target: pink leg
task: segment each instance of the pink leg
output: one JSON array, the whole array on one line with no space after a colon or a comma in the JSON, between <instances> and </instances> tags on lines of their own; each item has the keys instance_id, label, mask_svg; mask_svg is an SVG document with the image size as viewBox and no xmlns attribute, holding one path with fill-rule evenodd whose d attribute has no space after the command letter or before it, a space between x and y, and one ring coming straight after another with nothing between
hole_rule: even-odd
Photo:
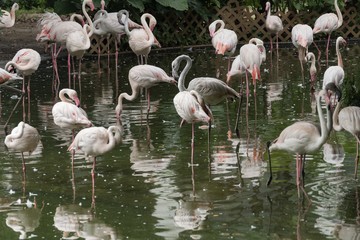
<instances>
[{"instance_id":1,"label":"pink leg","mask_svg":"<svg viewBox=\"0 0 360 240\"><path fill-rule=\"evenodd\" d=\"M330 35L330 34L329 32L328 38L326 50L326 62L328 65L328 59L329 51L328 53L329 49Z\"/></svg>"},{"instance_id":2,"label":"pink leg","mask_svg":"<svg viewBox=\"0 0 360 240\"><path fill-rule=\"evenodd\" d=\"M96 161L96 157L94 157L92 171L91 170L92 182L92 205L96 204L95 203L95 169Z\"/></svg>"},{"instance_id":3,"label":"pink leg","mask_svg":"<svg viewBox=\"0 0 360 240\"><path fill-rule=\"evenodd\" d=\"M68 54L68 80L69 88L71 88L71 66L70 59L71 57L69 53Z\"/></svg>"},{"instance_id":4,"label":"pink leg","mask_svg":"<svg viewBox=\"0 0 360 240\"><path fill-rule=\"evenodd\" d=\"M272 36L270 34L270 49L271 53L273 49L272 39Z\"/></svg>"},{"instance_id":5,"label":"pink leg","mask_svg":"<svg viewBox=\"0 0 360 240\"><path fill-rule=\"evenodd\" d=\"M246 95L248 98L249 94L249 89L248 78L248 74L247 69L245 74L246 78Z\"/></svg>"},{"instance_id":6,"label":"pink leg","mask_svg":"<svg viewBox=\"0 0 360 240\"><path fill-rule=\"evenodd\" d=\"M357 179L358 161L359 163L359 141L357 141L357 148L355 162L355 167L354 178Z\"/></svg>"},{"instance_id":7,"label":"pink leg","mask_svg":"<svg viewBox=\"0 0 360 240\"><path fill-rule=\"evenodd\" d=\"M195 124L193 122L192 125L192 131L191 146L191 166L195 165L194 164L194 136L195 126L194 128Z\"/></svg>"}]
</instances>

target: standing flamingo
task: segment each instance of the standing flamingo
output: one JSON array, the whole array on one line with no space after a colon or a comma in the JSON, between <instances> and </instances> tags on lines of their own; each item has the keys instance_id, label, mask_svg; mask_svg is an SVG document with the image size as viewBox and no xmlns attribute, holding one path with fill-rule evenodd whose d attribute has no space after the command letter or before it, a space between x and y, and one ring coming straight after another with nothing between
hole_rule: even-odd
<instances>
[{"instance_id":1,"label":"standing flamingo","mask_svg":"<svg viewBox=\"0 0 360 240\"><path fill-rule=\"evenodd\" d=\"M40 54L36 51L32 49L25 48L20 50L15 54L15 55L12 60L8 62L5 66L5 70L10 71L14 71L16 70L19 74L23 76L23 81L22 92L25 93L25 77L28 77L27 87L28 99L28 105L29 113L28 117L30 120L30 77L38 68L41 62L41 58ZM25 110L24 108L23 111L23 121L25 121ZM23 100L24 107L25 109L24 99Z\"/></svg>"},{"instance_id":2,"label":"standing flamingo","mask_svg":"<svg viewBox=\"0 0 360 240\"><path fill-rule=\"evenodd\" d=\"M298 49L298 57L301 65L301 69L302 73L304 72L303 63L306 59L305 60L306 55L308 52L308 48L313 42L313 34L312 29L309 25L305 24L296 24L292 29L291 33L291 37L293 45Z\"/></svg>"},{"instance_id":3,"label":"standing flamingo","mask_svg":"<svg viewBox=\"0 0 360 240\"><path fill-rule=\"evenodd\" d=\"M238 42L238 38L236 34L233 30L225 29L225 24L223 20L218 19L218 20L213 21L209 26L209 31L210 35L212 38L212 45L214 46L216 55L217 54L224 55L229 55L228 62L228 72L230 69L230 57L234 54ZM216 28L219 23L220 25L219 29Z\"/></svg>"},{"instance_id":4,"label":"standing flamingo","mask_svg":"<svg viewBox=\"0 0 360 240\"><path fill-rule=\"evenodd\" d=\"M14 26L15 22L15 11L19 10L19 5L16 3L14 3L11 9L9 14L9 12L5 10L1 10L2 14L1 16L0 14L0 29L3 28L9 28Z\"/></svg>"},{"instance_id":5,"label":"standing flamingo","mask_svg":"<svg viewBox=\"0 0 360 240\"><path fill-rule=\"evenodd\" d=\"M339 28L340 28L343 23L343 19L342 14L338 5L338 4L337 0L334 0L334 5L336 12L336 14L332 13L326 13L322 15L316 20L314 25L313 32L315 34L323 32L324 33L328 34L328 38L326 50L326 63L328 63L328 54L330 39L331 33Z\"/></svg>"},{"instance_id":6,"label":"standing flamingo","mask_svg":"<svg viewBox=\"0 0 360 240\"><path fill-rule=\"evenodd\" d=\"M145 88L147 90L147 94L148 106L147 111L149 114L150 106L150 88L157 85L162 82L166 83L177 84L177 81L172 77L168 76L164 70L158 67L151 65L138 65L131 68L128 75L130 85L132 90L132 94L130 95L127 93L121 93L118 98L118 103L116 107L116 115L118 119L119 119L123 109L123 103L122 105L123 98L127 99L128 101L132 101L138 97L141 88Z\"/></svg>"},{"instance_id":7,"label":"standing flamingo","mask_svg":"<svg viewBox=\"0 0 360 240\"><path fill-rule=\"evenodd\" d=\"M21 152L22 160L23 180L25 184L26 176L26 169L24 157L23 153L28 151L30 155L34 151L38 145L40 140L40 136L36 128L33 127L28 124L21 121L11 132L10 134L5 137L5 141L4 142L7 148L8 148L17 152Z\"/></svg>"},{"instance_id":8,"label":"standing flamingo","mask_svg":"<svg viewBox=\"0 0 360 240\"><path fill-rule=\"evenodd\" d=\"M118 44L122 35L126 34L125 31L125 26L118 21L118 12L113 12L109 13L106 11L102 9L97 12L94 17L94 23L93 21L94 29L94 34L102 36L103 35L107 35L108 37L110 33L114 35L115 43L115 57L116 65L117 67L118 53ZM128 19L129 29L139 28L143 27L130 19ZM127 16L126 17L125 13L119 15L119 17L124 23ZM109 54L109 47L108 49L108 56ZM100 55L100 51L99 49L99 53Z\"/></svg>"},{"instance_id":9,"label":"standing flamingo","mask_svg":"<svg viewBox=\"0 0 360 240\"><path fill-rule=\"evenodd\" d=\"M341 96L342 96L341 92L336 84L332 82L326 85L326 90L330 90L333 92L335 92L338 97L338 102L334 111L333 116L333 127L335 131L345 130L354 136L356 140L357 144L356 150L355 165L354 178L357 178L357 174L359 158L360 133L360 107L356 106L350 106L340 109L341 105Z\"/></svg>"},{"instance_id":10,"label":"standing flamingo","mask_svg":"<svg viewBox=\"0 0 360 240\"><path fill-rule=\"evenodd\" d=\"M301 182L301 178L300 174L302 173L304 179L304 168L305 158L306 154L315 152L325 143L329 135L331 128L332 122L332 118L330 109L330 105L327 105L326 112L327 110L327 117L326 122L322 111L321 104L321 99L325 96L326 92L325 90L321 90L316 97L317 110L319 115L320 128L313 123L305 121L300 121L293 124L287 127L280 133L279 137L272 142L267 143L268 147L269 161L270 172L270 176L267 184L270 185L272 178L272 172L271 163L270 152L276 150L282 150L297 154L296 155L296 181L298 189L298 194L300 194L299 189L300 188L305 192L300 184Z\"/></svg>"},{"instance_id":11,"label":"standing flamingo","mask_svg":"<svg viewBox=\"0 0 360 240\"><path fill-rule=\"evenodd\" d=\"M107 130L103 127L91 127L83 129L78 133L71 144L68 148L68 151L74 152L78 150L82 151L86 157L90 156L93 157L93 164L91 173L92 179L92 190L93 202L94 204L95 180L95 173L96 157L104 154L110 151L115 147L116 143L120 142L121 134L121 128L117 126L110 126Z\"/></svg>"},{"instance_id":12,"label":"standing flamingo","mask_svg":"<svg viewBox=\"0 0 360 240\"><path fill-rule=\"evenodd\" d=\"M179 116L183 119L182 124L184 121L192 124L191 153L191 164L193 167L194 149L194 134L195 130L194 129L195 122L202 122L209 123L212 117L212 114L209 108L205 104L203 99L199 93L194 90L190 91L181 91L175 95L173 100L175 108Z\"/></svg>"},{"instance_id":13,"label":"standing flamingo","mask_svg":"<svg viewBox=\"0 0 360 240\"><path fill-rule=\"evenodd\" d=\"M157 22L154 16L148 13L143 14L141 17L141 23L143 28L139 29L133 29L131 32L129 29L129 14L127 10L121 10L118 14L119 21L122 22L122 17L124 13L126 16L124 23L125 27L125 32L129 38L128 42L131 49L137 56L138 60L138 64L147 64L148 55L151 51L151 47L154 45L161 47L159 43L156 39L152 32ZM146 20L146 19L149 19L149 25Z\"/></svg>"},{"instance_id":14,"label":"standing flamingo","mask_svg":"<svg viewBox=\"0 0 360 240\"><path fill-rule=\"evenodd\" d=\"M266 2L266 7L265 11L267 11L267 15L265 23L265 26L268 31L270 31L270 41L271 45L270 50L271 52L273 48L272 41L271 33L275 33L276 35L276 47L278 52L278 35L283 29L283 25L282 21L279 17L275 15L271 15L271 7L270 2Z\"/></svg>"}]
</instances>

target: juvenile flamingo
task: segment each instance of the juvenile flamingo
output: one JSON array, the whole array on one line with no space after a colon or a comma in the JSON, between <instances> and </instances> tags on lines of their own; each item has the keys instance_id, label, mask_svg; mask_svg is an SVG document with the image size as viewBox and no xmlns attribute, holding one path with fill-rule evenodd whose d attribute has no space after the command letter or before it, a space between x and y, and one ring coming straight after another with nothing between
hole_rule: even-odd
<instances>
[{"instance_id":1,"label":"juvenile flamingo","mask_svg":"<svg viewBox=\"0 0 360 240\"><path fill-rule=\"evenodd\" d=\"M310 78L312 86L314 84L316 80L316 76L317 72L315 60L316 60L315 57L314 53L310 52L308 52L306 56L306 61L311 61L311 65L309 70L310 74Z\"/></svg>"}]
</instances>

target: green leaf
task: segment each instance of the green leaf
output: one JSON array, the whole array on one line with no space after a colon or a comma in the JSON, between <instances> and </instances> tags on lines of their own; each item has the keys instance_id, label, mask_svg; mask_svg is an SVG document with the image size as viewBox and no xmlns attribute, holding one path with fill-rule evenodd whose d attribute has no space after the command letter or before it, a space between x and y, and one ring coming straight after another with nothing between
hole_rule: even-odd
<instances>
[{"instance_id":1,"label":"green leaf","mask_svg":"<svg viewBox=\"0 0 360 240\"><path fill-rule=\"evenodd\" d=\"M134 7L140 10L140 12L143 12L145 7L144 5L144 1L140 0L128 0L128 3Z\"/></svg>"},{"instance_id":2,"label":"green leaf","mask_svg":"<svg viewBox=\"0 0 360 240\"><path fill-rule=\"evenodd\" d=\"M187 0L179 0L175 1L171 0L157 0L155 1L162 5L166 7L171 7L179 11L183 11L188 10L188 4Z\"/></svg>"}]
</instances>

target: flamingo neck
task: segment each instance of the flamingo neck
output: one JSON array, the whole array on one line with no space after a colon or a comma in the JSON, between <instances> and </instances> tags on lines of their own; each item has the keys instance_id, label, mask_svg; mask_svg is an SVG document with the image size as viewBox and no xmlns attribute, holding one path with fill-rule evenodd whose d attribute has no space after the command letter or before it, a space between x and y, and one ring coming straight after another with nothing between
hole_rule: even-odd
<instances>
[{"instance_id":1,"label":"flamingo neck","mask_svg":"<svg viewBox=\"0 0 360 240\"><path fill-rule=\"evenodd\" d=\"M266 19L269 19L271 14L271 6L269 2L268 8L267 15Z\"/></svg>"},{"instance_id":2,"label":"flamingo neck","mask_svg":"<svg viewBox=\"0 0 360 240\"><path fill-rule=\"evenodd\" d=\"M15 23L15 14L16 8L15 10L15 5L13 5L10 11L11 25L14 25Z\"/></svg>"},{"instance_id":3,"label":"flamingo neck","mask_svg":"<svg viewBox=\"0 0 360 240\"><path fill-rule=\"evenodd\" d=\"M317 109L319 116L320 126L321 130L320 137L318 143L318 147L319 147L323 144L324 144L328 137L329 133L331 129L332 123L331 111L329 110L329 106L326 107L327 115L327 122L325 122L325 120L322 109L321 104L321 99L324 95L325 94L325 90L321 90L318 95L316 99L317 103Z\"/></svg>"},{"instance_id":4,"label":"flamingo neck","mask_svg":"<svg viewBox=\"0 0 360 240\"><path fill-rule=\"evenodd\" d=\"M104 151L105 152L110 151L115 145L116 144L116 140L113 133L118 134L118 130L116 128L118 127L114 126L110 126L107 130L109 140L107 145L106 143L106 147L105 145L103 149Z\"/></svg>"},{"instance_id":5,"label":"flamingo neck","mask_svg":"<svg viewBox=\"0 0 360 240\"><path fill-rule=\"evenodd\" d=\"M25 125L26 124L22 121L21 121L16 128L17 131L11 134L11 140L14 139L18 139L22 137L24 131Z\"/></svg>"},{"instance_id":6,"label":"flamingo neck","mask_svg":"<svg viewBox=\"0 0 360 240\"><path fill-rule=\"evenodd\" d=\"M179 60L180 63L182 60L186 60L186 65L180 75L178 81L178 87L179 91L186 91L187 89L185 87L185 78L192 65L192 62L190 58L188 57L184 57L180 59Z\"/></svg>"},{"instance_id":7,"label":"flamingo neck","mask_svg":"<svg viewBox=\"0 0 360 240\"><path fill-rule=\"evenodd\" d=\"M131 85L132 90L132 94L130 95L127 93L121 93L118 98L118 103L116 107L116 111L117 115L120 115L122 111L123 107L123 102L122 104L123 98L124 98L129 101L133 101L138 95L139 94L138 89L137 89L132 86Z\"/></svg>"},{"instance_id":8,"label":"flamingo neck","mask_svg":"<svg viewBox=\"0 0 360 240\"><path fill-rule=\"evenodd\" d=\"M67 92L66 89L62 89L59 94L59 97L62 102L70 103L73 104L73 101L66 97L65 94Z\"/></svg>"},{"instance_id":9,"label":"flamingo neck","mask_svg":"<svg viewBox=\"0 0 360 240\"><path fill-rule=\"evenodd\" d=\"M343 68L343 64L342 57L340 50L339 43L340 45L340 41L341 40L337 39L336 44L336 52L338 60L338 67L339 65L342 69Z\"/></svg>"},{"instance_id":10,"label":"flamingo neck","mask_svg":"<svg viewBox=\"0 0 360 240\"><path fill-rule=\"evenodd\" d=\"M344 128L339 124L338 114L339 116L341 102L337 102L339 103L337 104L333 114L333 126L332 126L335 131L340 131Z\"/></svg>"},{"instance_id":11,"label":"flamingo neck","mask_svg":"<svg viewBox=\"0 0 360 240\"><path fill-rule=\"evenodd\" d=\"M147 13L146 13L141 16L141 23L144 29L148 36L148 40L147 41L148 45L150 45L150 46L154 44L155 38L146 20L146 19L150 19L154 17L153 16Z\"/></svg>"},{"instance_id":12,"label":"flamingo neck","mask_svg":"<svg viewBox=\"0 0 360 240\"><path fill-rule=\"evenodd\" d=\"M122 10L118 15L118 20L122 18L122 14L124 13L125 14L124 29L125 32L127 36L130 36L129 23L129 14L127 10Z\"/></svg>"},{"instance_id":13,"label":"flamingo neck","mask_svg":"<svg viewBox=\"0 0 360 240\"><path fill-rule=\"evenodd\" d=\"M84 0L82 6L82 11L88 23L88 24L91 28L92 29L94 28L93 23L86 10L86 6L89 1L89 0ZM93 4L91 0L90 1L92 5L91 8L91 10L93 10ZM90 37L92 35L92 31L91 33Z\"/></svg>"},{"instance_id":14,"label":"flamingo neck","mask_svg":"<svg viewBox=\"0 0 360 240\"><path fill-rule=\"evenodd\" d=\"M225 28L225 24L223 20L216 20L215 23L215 30L214 35L216 34ZM219 23L220 25L220 26L218 29L217 26Z\"/></svg>"},{"instance_id":15,"label":"flamingo neck","mask_svg":"<svg viewBox=\"0 0 360 240\"><path fill-rule=\"evenodd\" d=\"M337 28L339 28L343 23L343 17L339 7L338 4L337 0L334 0L334 4L336 12L338 17Z\"/></svg>"}]
</instances>

